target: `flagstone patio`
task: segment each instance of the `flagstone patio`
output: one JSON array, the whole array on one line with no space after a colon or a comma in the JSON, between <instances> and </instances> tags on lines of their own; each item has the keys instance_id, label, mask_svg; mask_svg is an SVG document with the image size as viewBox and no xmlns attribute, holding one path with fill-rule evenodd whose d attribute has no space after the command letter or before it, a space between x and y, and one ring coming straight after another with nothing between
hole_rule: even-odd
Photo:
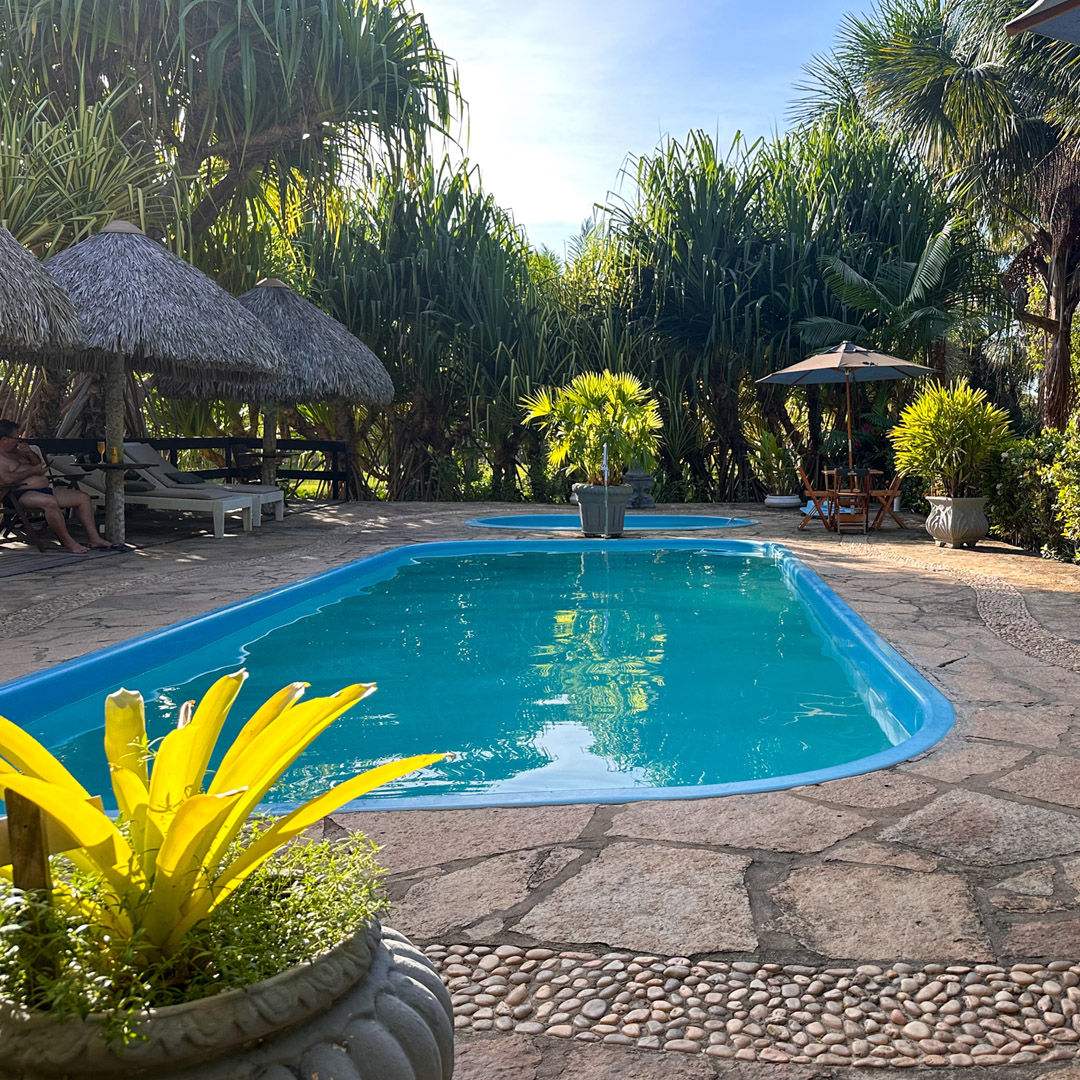
<instances>
[{"instance_id":1,"label":"flagstone patio","mask_svg":"<svg viewBox=\"0 0 1080 1080\"><path fill-rule=\"evenodd\" d=\"M784 541L955 703L959 719L946 739L919 758L873 774L780 792L712 799L588 805L339 814L323 823L325 836L359 828L382 845L397 927L428 948L454 994L460 1030L458 1080L752 1076L821 1077L841 1074L849 1063L870 1067L991 1066L1010 1075L1080 1080L1076 1059L1080 1036L1080 621L1076 617L1080 570L990 544L976 552L937 550L921 530L839 538L815 528L796 532L797 517L753 507L696 506L662 509L759 517L760 526L724 535ZM465 525L468 517L512 509L494 504L348 504L313 507L254 533L224 539L147 532L151 547L82 563L0 548L0 677L12 678L392 545L486 535Z\"/></svg>"}]
</instances>

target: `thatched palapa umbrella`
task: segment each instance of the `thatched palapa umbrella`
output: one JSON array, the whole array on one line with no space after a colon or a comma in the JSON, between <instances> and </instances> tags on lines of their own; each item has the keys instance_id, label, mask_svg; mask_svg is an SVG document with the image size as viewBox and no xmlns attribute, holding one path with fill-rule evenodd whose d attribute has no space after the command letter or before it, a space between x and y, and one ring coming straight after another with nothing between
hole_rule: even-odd
<instances>
[{"instance_id":1,"label":"thatched palapa umbrella","mask_svg":"<svg viewBox=\"0 0 1080 1080\"><path fill-rule=\"evenodd\" d=\"M82 327L70 299L61 287L45 270L39 262L6 228L0 227L0 358L38 364L50 359L60 359L84 346Z\"/></svg>"},{"instance_id":2,"label":"thatched palapa umbrella","mask_svg":"<svg viewBox=\"0 0 1080 1080\"><path fill-rule=\"evenodd\" d=\"M193 371L182 376L158 379L157 385L164 395L177 397L249 399L263 403L263 480L272 483L276 450L277 408L283 402L343 401L352 404L382 405L391 402L394 391L392 380L375 354L348 329L276 278L266 278L237 299L264 324L277 342L288 367L283 377L261 384L240 376Z\"/></svg>"},{"instance_id":3,"label":"thatched palapa umbrella","mask_svg":"<svg viewBox=\"0 0 1080 1080\"><path fill-rule=\"evenodd\" d=\"M49 258L44 266L66 290L80 318L87 348L68 363L78 369L105 373L105 397L107 460L114 465L122 460L124 379L126 370L181 375L194 371L221 373L243 370L253 381L282 375L285 365L275 342L262 324L211 279L127 222L117 220L95 235ZM110 470L106 496L106 526L108 538L116 543L124 540L123 473Z\"/></svg>"}]
</instances>

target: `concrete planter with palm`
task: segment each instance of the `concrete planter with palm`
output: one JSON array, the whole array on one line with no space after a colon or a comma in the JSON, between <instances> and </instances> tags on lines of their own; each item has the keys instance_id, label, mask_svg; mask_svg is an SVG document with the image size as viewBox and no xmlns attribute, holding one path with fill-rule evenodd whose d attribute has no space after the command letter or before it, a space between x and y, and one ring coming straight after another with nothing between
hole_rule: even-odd
<instances>
[{"instance_id":1,"label":"concrete planter with palm","mask_svg":"<svg viewBox=\"0 0 1080 1080\"><path fill-rule=\"evenodd\" d=\"M633 493L632 486L619 483L632 462L647 468L653 466L662 423L658 405L652 394L634 375L585 372L559 391L542 390L522 400L527 413L526 422L538 422L548 439L550 464L570 475L584 475L584 483L574 484L585 536L618 536L623 532L626 506Z\"/></svg>"},{"instance_id":2,"label":"concrete planter with palm","mask_svg":"<svg viewBox=\"0 0 1080 1080\"><path fill-rule=\"evenodd\" d=\"M897 468L902 474L919 476L928 484L927 498L932 507L925 528L939 546L974 547L989 531L984 498L990 461L1005 448L1010 437L1009 415L991 405L984 390L971 388L964 379L951 386L932 382L901 415L900 421L889 435L895 447Z\"/></svg>"}]
</instances>

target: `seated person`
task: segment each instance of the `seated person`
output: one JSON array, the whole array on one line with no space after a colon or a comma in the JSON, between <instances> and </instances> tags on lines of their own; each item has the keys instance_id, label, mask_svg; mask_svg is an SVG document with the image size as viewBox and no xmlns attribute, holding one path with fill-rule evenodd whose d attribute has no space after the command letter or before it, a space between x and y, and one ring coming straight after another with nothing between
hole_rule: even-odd
<instances>
[{"instance_id":1,"label":"seated person","mask_svg":"<svg viewBox=\"0 0 1080 1080\"><path fill-rule=\"evenodd\" d=\"M70 489L53 490L49 483L46 467L32 448L18 436L19 424L9 420L0 420L0 488L10 488L2 503L12 508L16 499L23 509L37 509L43 511L47 523L68 552L85 555L91 548L106 549L114 547L99 535L95 525L93 508L89 497L83 492ZM72 506L87 534L89 547L80 544L69 534L62 510Z\"/></svg>"}]
</instances>

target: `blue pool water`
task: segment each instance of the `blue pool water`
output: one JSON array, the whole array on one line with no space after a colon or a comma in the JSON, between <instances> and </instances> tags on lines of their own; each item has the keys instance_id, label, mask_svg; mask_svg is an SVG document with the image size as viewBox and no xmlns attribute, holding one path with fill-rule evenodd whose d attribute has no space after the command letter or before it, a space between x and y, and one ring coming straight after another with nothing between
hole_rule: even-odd
<instances>
[{"instance_id":1,"label":"blue pool water","mask_svg":"<svg viewBox=\"0 0 1080 1080\"><path fill-rule=\"evenodd\" d=\"M735 528L757 525L757 521L750 519L709 515L671 514L651 514L628 512L625 518L625 528L626 532L665 530L672 532L705 529ZM474 527L546 531L581 531L580 514L574 513L501 515L472 519L466 523Z\"/></svg>"},{"instance_id":2,"label":"blue pool water","mask_svg":"<svg viewBox=\"0 0 1080 1080\"><path fill-rule=\"evenodd\" d=\"M122 684L147 696L150 737L161 737L173 726L181 702L200 697L214 679L243 665L251 672L220 742L220 755L252 711L281 686L296 679L312 683L309 694L329 693L353 681L377 681L380 689L322 735L270 795L274 805L294 804L379 761L427 751L453 751L456 758L375 792L363 805L468 805L671 797L768 788L863 771L907 757L940 739L953 720L950 705L792 556L773 545L728 541L567 541L414 545L398 549L1 688L0 713L20 722L55 750L88 789L108 796L110 786L102 752L102 695Z\"/></svg>"}]
</instances>

